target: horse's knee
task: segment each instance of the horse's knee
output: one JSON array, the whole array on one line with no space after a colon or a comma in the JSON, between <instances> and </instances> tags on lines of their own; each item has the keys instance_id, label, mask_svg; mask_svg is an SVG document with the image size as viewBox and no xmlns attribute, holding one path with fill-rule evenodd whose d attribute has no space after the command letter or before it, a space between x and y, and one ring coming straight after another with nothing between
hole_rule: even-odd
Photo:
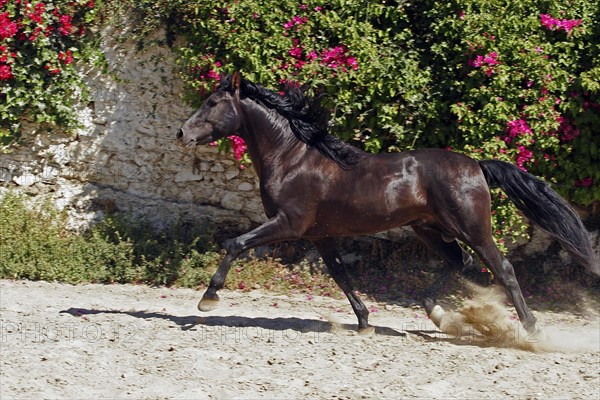
<instances>
[{"instance_id":1,"label":"horse's knee","mask_svg":"<svg viewBox=\"0 0 600 400\"><path fill-rule=\"evenodd\" d=\"M238 241L237 238L233 238L235 239L227 239L223 244L223 248L226 250L227 254L233 255L234 256L239 253L242 246Z\"/></svg>"}]
</instances>

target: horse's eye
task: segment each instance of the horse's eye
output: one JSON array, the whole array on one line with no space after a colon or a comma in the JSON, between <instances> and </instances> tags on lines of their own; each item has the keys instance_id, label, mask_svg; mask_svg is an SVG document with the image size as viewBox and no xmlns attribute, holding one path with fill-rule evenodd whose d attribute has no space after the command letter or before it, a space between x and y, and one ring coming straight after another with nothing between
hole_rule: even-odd
<instances>
[{"instance_id":1,"label":"horse's eye","mask_svg":"<svg viewBox=\"0 0 600 400\"><path fill-rule=\"evenodd\" d=\"M217 103L214 99L210 98L207 101L208 108L209 107L213 107L217 105Z\"/></svg>"}]
</instances>

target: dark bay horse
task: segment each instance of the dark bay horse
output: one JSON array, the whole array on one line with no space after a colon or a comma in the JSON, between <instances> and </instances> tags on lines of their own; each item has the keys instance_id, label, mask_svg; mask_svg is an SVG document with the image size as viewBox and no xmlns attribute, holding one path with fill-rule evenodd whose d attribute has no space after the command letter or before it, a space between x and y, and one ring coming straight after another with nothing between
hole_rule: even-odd
<instances>
[{"instance_id":1,"label":"dark bay horse","mask_svg":"<svg viewBox=\"0 0 600 400\"><path fill-rule=\"evenodd\" d=\"M225 243L226 254L197 307L203 311L214 309L219 299L217 291L222 288L232 261L247 249L280 241L304 238L312 242L322 257L331 275L348 298L358 319L359 331L368 330L368 311L351 286L335 238L373 233L407 225L452 269L461 270L473 260L461 247L459 241L469 246L485 263L505 288L516 309L522 324L529 333L535 331L536 319L527 307L511 265L492 240L490 188L500 187L528 218L550 234L580 263L599 276L600 268L586 231L577 213L544 182L508 163L492 160L477 161L459 153L438 149L426 149L392 154L370 155L327 134L326 125L321 123L317 110L299 90L291 89L283 96L244 79L237 72L223 79L219 87L177 133L178 145L188 148L209 143L235 133L244 139L260 181L260 193L268 221L257 228ZM435 305L436 293L445 283L446 272L421 298L429 315Z\"/></svg>"}]
</instances>

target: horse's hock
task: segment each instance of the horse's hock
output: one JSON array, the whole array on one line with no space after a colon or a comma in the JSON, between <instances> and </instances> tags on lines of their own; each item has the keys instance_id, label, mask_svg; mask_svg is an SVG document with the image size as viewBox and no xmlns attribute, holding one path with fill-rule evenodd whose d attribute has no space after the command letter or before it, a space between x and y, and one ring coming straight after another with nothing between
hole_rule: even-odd
<instances>
[{"instance_id":1,"label":"horse's hock","mask_svg":"<svg viewBox=\"0 0 600 400\"><path fill-rule=\"evenodd\" d=\"M148 39L145 48L137 51L133 42L121 43L110 39L124 36L107 30L103 36L102 50L108 64L109 74L104 74L91 67L84 72L90 88L90 104L79 112L82 127L73 136L50 132L35 124L25 123L22 132L23 145L10 154L0 154L0 191L15 190L39 197L47 197L69 212L71 228L80 229L102 218L106 212L122 211L145 217L159 227L178 219L197 221L207 219L217 224L232 225L243 230L264 219L257 188L257 180L251 168L243 170L227 155L220 155L215 148L203 147L187 154L175 145L175 137L180 125L193 111L180 100L182 85L176 74L170 49L158 42L165 36L163 31Z\"/></svg>"}]
</instances>

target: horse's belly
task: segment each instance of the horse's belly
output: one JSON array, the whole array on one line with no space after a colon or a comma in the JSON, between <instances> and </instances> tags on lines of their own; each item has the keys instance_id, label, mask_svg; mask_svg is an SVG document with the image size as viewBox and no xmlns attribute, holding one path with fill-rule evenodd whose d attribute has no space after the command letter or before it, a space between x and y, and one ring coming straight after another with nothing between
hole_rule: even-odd
<instances>
[{"instance_id":1,"label":"horse's belly","mask_svg":"<svg viewBox=\"0 0 600 400\"><path fill-rule=\"evenodd\" d=\"M398 227L416 223L426 222L426 218L421 210L408 208L404 209L398 209L391 213L383 213L372 210L365 210L361 211L350 209L343 209L333 210L327 215L322 214L317 217L313 225L306 232L304 236L309 239L336 236L356 236L375 233L384 231Z\"/></svg>"}]
</instances>

